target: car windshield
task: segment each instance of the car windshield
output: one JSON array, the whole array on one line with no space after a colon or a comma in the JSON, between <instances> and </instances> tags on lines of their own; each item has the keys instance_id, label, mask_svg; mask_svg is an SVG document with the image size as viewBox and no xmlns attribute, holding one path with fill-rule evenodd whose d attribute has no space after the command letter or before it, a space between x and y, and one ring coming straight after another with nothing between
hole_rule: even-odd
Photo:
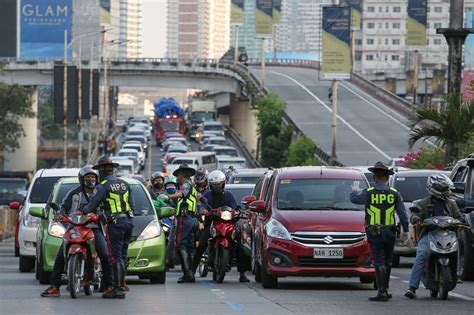
<instances>
[{"instance_id":1,"label":"car windshield","mask_svg":"<svg viewBox=\"0 0 474 315\"><path fill-rule=\"evenodd\" d=\"M127 165L121 164L119 167L120 172L125 173L133 173L133 166L131 165Z\"/></svg>"},{"instance_id":2,"label":"car windshield","mask_svg":"<svg viewBox=\"0 0 474 315\"><path fill-rule=\"evenodd\" d=\"M168 152L178 152L183 153L187 152L187 148L182 146L171 146L168 148Z\"/></svg>"},{"instance_id":3,"label":"car windshield","mask_svg":"<svg viewBox=\"0 0 474 315\"><path fill-rule=\"evenodd\" d=\"M178 121L161 121L160 123L160 127L163 131L168 132L175 131L179 131L179 127L180 125Z\"/></svg>"},{"instance_id":4,"label":"car windshield","mask_svg":"<svg viewBox=\"0 0 474 315\"><path fill-rule=\"evenodd\" d=\"M365 176L368 181L370 186L374 186L375 185L374 176L373 178L373 173L369 172L363 174L365 175Z\"/></svg>"},{"instance_id":5,"label":"car windshield","mask_svg":"<svg viewBox=\"0 0 474 315\"><path fill-rule=\"evenodd\" d=\"M220 167L222 169L226 169L232 166L232 167L237 168L245 168L246 166L245 161L219 161Z\"/></svg>"},{"instance_id":6,"label":"car windshield","mask_svg":"<svg viewBox=\"0 0 474 315\"><path fill-rule=\"evenodd\" d=\"M197 164L197 161L196 160L188 159L175 159L173 162L173 164L181 165L182 164L186 164L190 165L193 164Z\"/></svg>"},{"instance_id":7,"label":"car windshield","mask_svg":"<svg viewBox=\"0 0 474 315\"><path fill-rule=\"evenodd\" d=\"M246 188L240 187L236 188L232 187L233 188L226 188L226 190L231 192L234 196L237 203L239 205L242 207L243 207L242 200L243 198L252 194L253 188L254 187Z\"/></svg>"},{"instance_id":8,"label":"car windshield","mask_svg":"<svg viewBox=\"0 0 474 315\"><path fill-rule=\"evenodd\" d=\"M404 202L412 202L416 200L424 198L430 196L426 188L427 176L414 177L410 177L396 176L394 183L394 187L402 196Z\"/></svg>"},{"instance_id":9,"label":"car windshield","mask_svg":"<svg viewBox=\"0 0 474 315\"><path fill-rule=\"evenodd\" d=\"M214 125L204 125L203 128L204 131L223 131L223 126L221 125L217 125L218 124Z\"/></svg>"},{"instance_id":10,"label":"car windshield","mask_svg":"<svg viewBox=\"0 0 474 315\"><path fill-rule=\"evenodd\" d=\"M144 132L142 131L131 131L127 134L133 136L140 136L144 134Z\"/></svg>"},{"instance_id":11,"label":"car windshield","mask_svg":"<svg viewBox=\"0 0 474 315\"><path fill-rule=\"evenodd\" d=\"M153 206L150 201L149 198L142 185L138 184L131 184L130 186L132 193L133 202L134 208L134 216L145 216L154 215L155 211Z\"/></svg>"},{"instance_id":12,"label":"car windshield","mask_svg":"<svg viewBox=\"0 0 474 315\"><path fill-rule=\"evenodd\" d=\"M193 112L191 121L194 123L198 123L213 120L214 118L214 113L210 112Z\"/></svg>"},{"instance_id":13,"label":"car windshield","mask_svg":"<svg viewBox=\"0 0 474 315\"><path fill-rule=\"evenodd\" d=\"M33 185L32 189L29 195L29 203L46 203L53 189L55 184L61 177L38 177L35 181Z\"/></svg>"},{"instance_id":14,"label":"car windshield","mask_svg":"<svg viewBox=\"0 0 474 315\"><path fill-rule=\"evenodd\" d=\"M207 143L215 145L223 145L227 144L226 140L224 139L212 139Z\"/></svg>"},{"instance_id":15,"label":"car windshield","mask_svg":"<svg viewBox=\"0 0 474 315\"><path fill-rule=\"evenodd\" d=\"M26 179L16 178L4 178L0 179L0 194L5 193L15 193L26 190L26 189L28 183Z\"/></svg>"},{"instance_id":16,"label":"car windshield","mask_svg":"<svg viewBox=\"0 0 474 315\"><path fill-rule=\"evenodd\" d=\"M78 187L79 185L79 183L62 183L59 187L59 188L55 196L52 201L59 204L62 203L68 192Z\"/></svg>"},{"instance_id":17,"label":"car windshield","mask_svg":"<svg viewBox=\"0 0 474 315\"><path fill-rule=\"evenodd\" d=\"M142 147L138 145L136 146L126 145L122 148L137 150L135 151L140 151L140 152L142 151Z\"/></svg>"},{"instance_id":18,"label":"car windshield","mask_svg":"<svg viewBox=\"0 0 474 315\"><path fill-rule=\"evenodd\" d=\"M230 180L229 184L256 184L260 178L260 176L244 176L234 175Z\"/></svg>"},{"instance_id":19,"label":"car windshield","mask_svg":"<svg viewBox=\"0 0 474 315\"><path fill-rule=\"evenodd\" d=\"M237 157L238 155L236 150L234 149L215 149L216 155L224 155Z\"/></svg>"},{"instance_id":20,"label":"car windshield","mask_svg":"<svg viewBox=\"0 0 474 315\"><path fill-rule=\"evenodd\" d=\"M137 152L136 151L130 152L122 152L124 151L118 153L119 156L124 156L129 157L127 156L135 157L137 156Z\"/></svg>"},{"instance_id":21,"label":"car windshield","mask_svg":"<svg viewBox=\"0 0 474 315\"><path fill-rule=\"evenodd\" d=\"M128 137L127 136L126 141L137 141L143 144L145 144L146 140L145 138L139 137Z\"/></svg>"},{"instance_id":22,"label":"car windshield","mask_svg":"<svg viewBox=\"0 0 474 315\"><path fill-rule=\"evenodd\" d=\"M367 188L366 182L362 180L346 179L283 179L279 184L277 197L278 203L277 207L281 210L351 210L364 211L364 205L359 205L353 204L350 200L350 194L352 190L351 186L354 182L358 182L361 189Z\"/></svg>"}]
</instances>

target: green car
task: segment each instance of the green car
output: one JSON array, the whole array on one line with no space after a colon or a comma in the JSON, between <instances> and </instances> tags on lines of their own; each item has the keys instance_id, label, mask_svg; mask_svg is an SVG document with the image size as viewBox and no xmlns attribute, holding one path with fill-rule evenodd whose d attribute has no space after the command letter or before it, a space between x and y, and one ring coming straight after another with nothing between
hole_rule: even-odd
<instances>
[{"instance_id":1,"label":"green car","mask_svg":"<svg viewBox=\"0 0 474 315\"><path fill-rule=\"evenodd\" d=\"M127 275L135 275L142 279L150 279L150 283L165 283L166 279L165 264L166 248L165 235L159 223L158 216L148 192L140 182L134 179L122 178L129 183L132 190L132 196L134 204L134 229L128 251L128 262ZM50 211L49 202L60 204L68 192L79 185L78 178L63 178L57 182L50 196L46 208L30 208L30 215L42 218L37 235L36 260L36 276L41 284L49 284L51 274L57 253L62 243L62 239L65 229L62 224L53 221L54 211ZM164 217L173 215L171 208L162 208L158 210L160 217Z\"/></svg>"}]
</instances>

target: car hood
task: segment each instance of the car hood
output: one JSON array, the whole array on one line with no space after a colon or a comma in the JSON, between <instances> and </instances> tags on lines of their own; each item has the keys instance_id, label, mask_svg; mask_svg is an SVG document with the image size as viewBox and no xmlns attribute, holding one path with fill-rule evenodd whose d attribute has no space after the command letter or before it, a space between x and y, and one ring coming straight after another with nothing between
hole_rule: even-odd
<instances>
[{"instance_id":1,"label":"car hood","mask_svg":"<svg viewBox=\"0 0 474 315\"><path fill-rule=\"evenodd\" d=\"M132 234L132 238L131 241L135 241L137 237L141 234L148 224L155 219L155 216L151 215L146 215L148 216L135 216L133 220L134 226Z\"/></svg>"},{"instance_id":2,"label":"car hood","mask_svg":"<svg viewBox=\"0 0 474 315\"><path fill-rule=\"evenodd\" d=\"M351 232L365 232L364 224L365 212L363 211L353 211L319 210L301 211L289 210L287 211L277 211L273 213L273 218L274 218L284 225L289 232L304 231L319 231L323 232L327 231L342 232L346 231Z\"/></svg>"}]
</instances>

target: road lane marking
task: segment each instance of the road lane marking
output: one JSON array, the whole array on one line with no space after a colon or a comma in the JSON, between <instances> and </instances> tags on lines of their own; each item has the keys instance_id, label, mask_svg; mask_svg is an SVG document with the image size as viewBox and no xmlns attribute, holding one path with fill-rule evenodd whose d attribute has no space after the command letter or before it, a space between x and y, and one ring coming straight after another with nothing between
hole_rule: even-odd
<instances>
[{"instance_id":1,"label":"road lane marking","mask_svg":"<svg viewBox=\"0 0 474 315\"><path fill-rule=\"evenodd\" d=\"M245 310L245 306L237 302L227 301L224 303L229 306L232 310L239 312L241 312Z\"/></svg>"},{"instance_id":2,"label":"road lane marking","mask_svg":"<svg viewBox=\"0 0 474 315\"><path fill-rule=\"evenodd\" d=\"M343 118L339 115L337 115L338 119L358 136L378 152L388 160L392 158L372 142L364 136L356 129L349 123ZM267 71L284 77L288 79L300 87L316 100L331 113L332 113L332 109L328 106L326 104L307 88L305 86L295 79L287 75L271 70L267 70Z\"/></svg>"},{"instance_id":3,"label":"road lane marking","mask_svg":"<svg viewBox=\"0 0 474 315\"><path fill-rule=\"evenodd\" d=\"M470 297L460 294L451 291L447 294L450 296L458 298L463 300L470 301L474 301L474 298ZM427 289L426 288L423 283L420 283L420 287L422 287L423 289ZM408 284L409 284L409 281L405 280L404 280L401 282Z\"/></svg>"}]
</instances>

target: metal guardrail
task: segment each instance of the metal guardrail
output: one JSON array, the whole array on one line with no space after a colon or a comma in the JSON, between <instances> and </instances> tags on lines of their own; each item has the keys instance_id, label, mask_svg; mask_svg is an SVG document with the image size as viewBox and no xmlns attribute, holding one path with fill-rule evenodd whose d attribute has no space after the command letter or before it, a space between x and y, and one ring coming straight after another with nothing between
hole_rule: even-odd
<instances>
[{"instance_id":1,"label":"metal guardrail","mask_svg":"<svg viewBox=\"0 0 474 315\"><path fill-rule=\"evenodd\" d=\"M260 167L260 163L257 160L251 153L248 149L244 142L242 140L240 136L235 130L230 127L226 127L226 133L229 138L235 143L244 155L245 158L249 164L249 166L253 168L257 168Z\"/></svg>"},{"instance_id":2,"label":"metal guardrail","mask_svg":"<svg viewBox=\"0 0 474 315\"><path fill-rule=\"evenodd\" d=\"M265 60L265 65L268 66L299 67L319 69L320 67L320 63L319 61L311 60L304 60L288 59L276 58L278 59L270 58ZM246 63L249 65L260 65L262 60L258 59L248 59L250 60Z\"/></svg>"}]
</instances>

